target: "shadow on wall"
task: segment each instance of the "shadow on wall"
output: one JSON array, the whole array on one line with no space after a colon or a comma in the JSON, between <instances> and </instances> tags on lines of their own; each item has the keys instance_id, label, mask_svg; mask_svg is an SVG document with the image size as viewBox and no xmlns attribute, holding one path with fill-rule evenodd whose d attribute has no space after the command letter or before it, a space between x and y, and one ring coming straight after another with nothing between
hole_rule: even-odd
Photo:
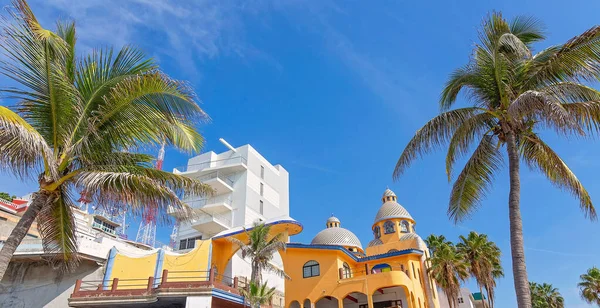
<instances>
[{"instance_id":1,"label":"shadow on wall","mask_svg":"<svg viewBox=\"0 0 600 308\"><path fill-rule=\"evenodd\" d=\"M82 260L82 262L77 268L75 272L65 274L61 279L57 281L57 272L50 263L45 261L29 262L11 262L8 270L0 285L0 308L11 307L17 308L34 307L68 307L68 300L77 279L98 280L103 280L102 268L95 262Z\"/></svg>"}]
</instances>

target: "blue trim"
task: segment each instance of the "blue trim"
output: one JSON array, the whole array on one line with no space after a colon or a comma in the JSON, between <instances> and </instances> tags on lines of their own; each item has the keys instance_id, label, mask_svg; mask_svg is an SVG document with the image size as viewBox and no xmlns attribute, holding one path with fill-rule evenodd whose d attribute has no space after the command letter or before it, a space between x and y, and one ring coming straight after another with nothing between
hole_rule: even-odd
<instances>
[{"instance_id":1,"label":"blue trim","mask_svg":"<svg viewBox=\"0 0 600 308\"><path fill-rule=\"evenodd\" d=\"M415 254L422 255L424 251L416 249L408 249L371 256L363 257L357 257L349 251L341 246L329 245L311 245L296 243L288 243L286 248L315 249L338 250L343 252L357 262L365 262L380 259L396 256L410 254Z\"/></svg>"},{"instance_id":2,"label":"blue trim","mask_svg":"<svg viewBox=\"0 0 600 308\"><path fill-rule=\"evenodd\" d=\"M244 304L244 297L234 294L218 289L213 289L212 292L212 296L215 297L233 302L241 304Z\"/></svg>"},{"instance_id":3,"label":"blue trim","mask_svg":"<svg viewBox=\"0 0 600 308\"><path fill-rule=\"evenodd\" d=\"M273 222L270 223L266 223L266 225L270 226L287 223L294 224L300 227L301 229L300 231L304 230L303 229L303 225L297 221L293 220L281 220ZM253 229L253 226L249 228L245 229L231 233L228 233L217 237L213 237L213 239L216 239L228 237L245 232L249 231Z\"/></svg>"},{"instance_id":4,"label":"blue trim","mask_svg":"<svg viewBox=\"0 0 600 308\"><path fill-rule=\"evenodd\" d=\"M154 277L154 285L155 289L160 283L160 282L162 275L162 270L164 261L164 257L165 253L163 249L159 249L157 254L157 258L155 266Z\"/></svg>"},{"instance_id":5,"label":"blue trim","mask_svg":"<svg viewBox=\"0 0 600 308\"><path fill-rule=\"evenodd\" d=\"M110 250L108 255L106 268L103 279L103 290L107 290L108 288L110 276L111 276L117 252L117 248L113 246Z\"/></svg>"}]
</instances>

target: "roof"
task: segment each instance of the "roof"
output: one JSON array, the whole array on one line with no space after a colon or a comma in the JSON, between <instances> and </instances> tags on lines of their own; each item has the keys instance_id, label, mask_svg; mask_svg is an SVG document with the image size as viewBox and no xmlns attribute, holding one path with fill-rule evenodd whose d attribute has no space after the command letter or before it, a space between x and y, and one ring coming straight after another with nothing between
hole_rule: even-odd
<instances>
[{"instance_id":1,"label":"roof","mask_svg":"<svg viewBox=\"0 0 600 308\"><path fill-rule=\"evenodd\" d=\"M375 217L374 224L387 219L394 218L407 219L414 220L407 210L398 203L394 201L386 201L380 208Z\"/></svg>"},{"instance_id":2,"label":"roof","mask_svg":"<svg viewBox=\"0 0 600 308\"><path fill-rule=\"evenodd\" d=\"M394 196L395 198L396 194L393 191L388 188L386 188L386 190L384 192L383 197Z\"/></svg>"},{"instance_id":3,"label":"roof","mask_svg":"<svg viewBox=\"0 0 600 308\"><path fill-rule=\"evenodd\" d=\"M360 248L362 251L362 246L359 240L354 233L344 228L338 227L330 227L332 228L327 228L319 232L313 239L310 245L335 245L355 247Z\"/></svg>"},{"instance_id":4,"label":"roof","mask_svg":"<svg viewBox=\"0 0 600 308\"><path fill-rule=\"evenodd\" d=\"M288 216L281 216L274 218L261 222L267 225L272 226L284 224L289 224L297 226L297 228L291 229L289 231L290 236L298 234L302 231L302 224L292 218ZM225 230L213 236L213 239L222 238L235 235L252 229L254 225L247 225L243 226L236 227L228 230Z\"/></svg>"},{"instance_id":5,"label":"roof","mask_svg":"<svg viewBox=\"0 0 600 308\"><path fill-rule=\"evenodd\" d=\"M473 299L475 300L479 300L486 299L485 295L484 295L480 292L475 292L477 293L472 293Z\"/></svg>"},{"instance_id":6,"label":"roof","mask_svg":"<svg viewBox=\"0 0 600 308\"><path fill-rule=\"evenodd\" d=\"M331 217L327 219L327 223L334 222L340 223L340 220L336 217L332 215Z\"/></svg>"},{"instance_id":7,"label":"roof","mask_svg":"<svg viewBox=\"0 0 600 308\"><path fill-rule=\"evenodd\" d=\"M377 246L377 245L381 245L384 243L379 239L378 238L373 240L368 243L368 247Z\"/></svg>"}]
</instances>

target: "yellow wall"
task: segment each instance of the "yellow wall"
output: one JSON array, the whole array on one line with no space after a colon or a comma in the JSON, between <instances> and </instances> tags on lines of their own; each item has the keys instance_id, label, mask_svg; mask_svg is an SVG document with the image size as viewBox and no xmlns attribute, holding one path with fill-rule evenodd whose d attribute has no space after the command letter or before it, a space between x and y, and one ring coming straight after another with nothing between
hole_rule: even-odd
<instances>
[{"instance_id":1,"label":"yellow wall","mask_svg":"<svg viewBox=\"0 0 600 308\"><path fill-rule=\"evenodd\" d=\"M156 261L158 252L142 257L131 257L118 253L115 257L110 279L119 278L118 289L140 289L147 285L149 277L153 277L154 275Z\"/></svg>"},{"instance_id":2,"label":"yellow wall","mask_svg":"<svg viewBox=\"0 0 600 308\"><path fill-rule=\"evenodd\" d=\"M209 266L208 262L210 253L211 240L197 240L194 249L184 254L173 254L165 253L162 270L167 269L169 272L167 281L171 282L199 280L201 278L208 277L208 270Z\"/></svg>"}]
</instances>

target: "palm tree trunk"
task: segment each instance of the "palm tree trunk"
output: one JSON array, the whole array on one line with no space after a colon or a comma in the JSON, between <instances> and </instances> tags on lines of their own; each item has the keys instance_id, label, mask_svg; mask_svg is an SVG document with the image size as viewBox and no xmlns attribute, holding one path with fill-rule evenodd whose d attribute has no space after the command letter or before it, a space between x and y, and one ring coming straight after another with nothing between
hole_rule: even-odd
<instances>
[{"instance_id":1,"label":"palm tree trunk","mask_svg":"<svg viewBox=\"0 0 600 308\"><path fill-rule=\"evenodd\" d=\"M21 218L18 222L5 242L0 252L0 279L1 281L5 274L11 259L18 246L26 235L44 204L48 201L49 195L43 192L39 192L34 195L33 200Z\"/></svg>"},{"instance_id":2,"label":"palm tree trunk","mask_svg":"<svg viewBox=\"0 0 600 308\"><path fill-rule=\"evenodd\" d=\"M259 285L263 282L261 282L262 278L260 267L258 263L258 262L253 261L252 264L251 278L251 282L256 283L254 284Z\"/></svg>"},{"instance_id":3,"label":"palm tree trunk","mask_svg":"<svg viewBox=\"0 0 600 308\"><path fill-rule=\"evenodd\" d=\"M512 262L515 289L516 293L518 308L532 308L528 279L525 260L522 219L520 211L520 189L519 166L519 155L517 147L515 134L512 132L507 133L507 149L509 161L510 190L509 195L509 209L510 231Z\"/></svg>"}]
</instances>

